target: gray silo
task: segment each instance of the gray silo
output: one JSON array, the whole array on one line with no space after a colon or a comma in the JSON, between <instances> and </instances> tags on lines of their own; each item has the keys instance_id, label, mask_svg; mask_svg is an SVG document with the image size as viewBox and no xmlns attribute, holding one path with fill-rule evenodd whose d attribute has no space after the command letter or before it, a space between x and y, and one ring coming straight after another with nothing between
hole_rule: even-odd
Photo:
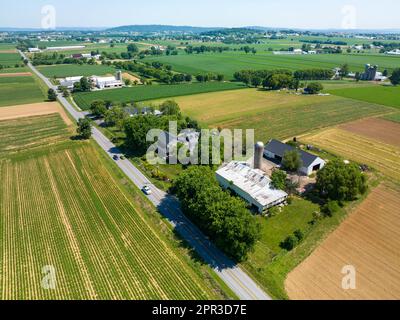
<instances>
[{"instance_id":1,"label":"gray silo","mask_svg":"<svg viewBox=\"0 0 400 320\"><path fill-rule=\"evenodd\" d=\"M116 73L116 80L122 81L122 74L121 70L118 70Z\"/></svg>"},{"instance_id":2,"label":"gray silo","mask_svg":"<svg viewBox=\"0 0 400 320\"><path fill-rule=\"evenodd\" d=\"M257 142L255 146L254 161L254 169L262 169L262 165L264 152L264 144L261 142Z\"/></svg>"}]
</instances>

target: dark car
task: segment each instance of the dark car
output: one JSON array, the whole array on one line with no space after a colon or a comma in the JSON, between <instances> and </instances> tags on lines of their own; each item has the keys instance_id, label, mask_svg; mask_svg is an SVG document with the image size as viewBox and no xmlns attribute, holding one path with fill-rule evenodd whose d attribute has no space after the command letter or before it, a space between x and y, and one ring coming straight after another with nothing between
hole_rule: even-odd
<instances>
[{"instance_id":1,"label":"dark car","mask_svg":"<svg viewBox=\"0 0 400 320\"><path fill-rule=\"evenodd\" d=\"M116 162L117 161L119 160L119 156L118 155L114 155L113 158Z\"/></svg>"}]
</instances>

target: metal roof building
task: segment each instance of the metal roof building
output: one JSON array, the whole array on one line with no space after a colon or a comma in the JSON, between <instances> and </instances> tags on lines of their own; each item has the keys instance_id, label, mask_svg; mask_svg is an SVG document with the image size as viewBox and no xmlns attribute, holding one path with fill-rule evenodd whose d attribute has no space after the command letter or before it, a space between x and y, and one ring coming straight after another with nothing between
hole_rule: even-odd
<instances>
[{"instance_id":1,"label":"metal roof building","mask_svg":"<svg viewBox=\"0 0 400 320\"><path fill-rule=\"evenodd\" d=\"M218 170L216 174L217 179L222 187L233 191L257 209L260 214L272 207L280 204L286 201L288 194L282 190L274 189L271 185L271 180L264 173L264 172L258 169L252 169L248 164L241 162L233 161Z\"/></svg>"},{"instance_id":2,"label":"metal roof building","mask_svg":"<svg viewBox=\"0 0 400 320\"><path fill-rule=\"evenodd\" d=\"M274 139L267 144L265 148L264 155L267 159L272 159L281 163L286 152L297 150L300 155L302 162L302 167L300 168L300 172L308 176L313 172L321 169L325 166L326 162L317 156L291 146Z\"/></svg>"}]
</instances>

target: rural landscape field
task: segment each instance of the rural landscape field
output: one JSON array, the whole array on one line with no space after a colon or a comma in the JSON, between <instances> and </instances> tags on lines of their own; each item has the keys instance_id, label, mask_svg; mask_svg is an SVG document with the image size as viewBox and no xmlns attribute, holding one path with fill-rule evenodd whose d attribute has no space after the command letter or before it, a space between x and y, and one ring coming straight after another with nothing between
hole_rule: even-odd
<instances>
[{"instance_id":1,"label":"rural landscape field","mask_svg":"<svg viewBox=\"0 0 400 320\"><path fill-rule=\"evenodd\" d=\"M342 6L334 3L315 4L308 0L301 4L286 0L273 4L256 0L217 3L206 0L196 5L178 0L167 4L157 0L139 4L118 0L111 4L53 0L48 4L15 2L5 4L0 16L0 300L150 300L154 303L153 316L187 317L195 311L183 308L189 300L205 306L208 300L224 300L228 307L238 300L368 300L400 300L400 28L397 17L399 4L373 3ZM204 317L228 313L229 309L205 309ZM176 307L162 307L165 300L177 301Z\"/></svg>"}]
</instances>

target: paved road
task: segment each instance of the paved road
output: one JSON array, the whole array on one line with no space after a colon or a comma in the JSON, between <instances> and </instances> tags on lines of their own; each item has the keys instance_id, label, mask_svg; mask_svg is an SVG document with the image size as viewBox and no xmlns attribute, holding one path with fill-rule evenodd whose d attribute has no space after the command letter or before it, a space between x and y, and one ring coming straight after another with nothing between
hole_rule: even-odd
<instances>
[{"instance_id":1,"label":"paved road","mask_svg":"<svg viewBox=\"0 0 400 320\"><path fill-rule=\"evenodd\" d=\"M201 231L182 213L179 202L176 198L158 189L128 160L119 160L116 163L120 168L132 181L137 187L141 189L145 186L149 186L153 193L148 198L157 208L160 213L164 215L175 229L188 244L202 257L204 261L210 265L219 276L232 290L241 300L271 300L271 297L266 294L245 272L229 259L207 239ZM115 154L119 156L123 155L117 147L104 135L97 128L93 128L93 138L100 146L112 159ZM87 113L77 111L62 95L58 94L58 99L75 120L83 118ZM46 84L49 88L58 89L33 66L29 63L28 65L36 75L38 75ZM22 51L21 55L26 58Z\"/></svg>"}]
</instances>

